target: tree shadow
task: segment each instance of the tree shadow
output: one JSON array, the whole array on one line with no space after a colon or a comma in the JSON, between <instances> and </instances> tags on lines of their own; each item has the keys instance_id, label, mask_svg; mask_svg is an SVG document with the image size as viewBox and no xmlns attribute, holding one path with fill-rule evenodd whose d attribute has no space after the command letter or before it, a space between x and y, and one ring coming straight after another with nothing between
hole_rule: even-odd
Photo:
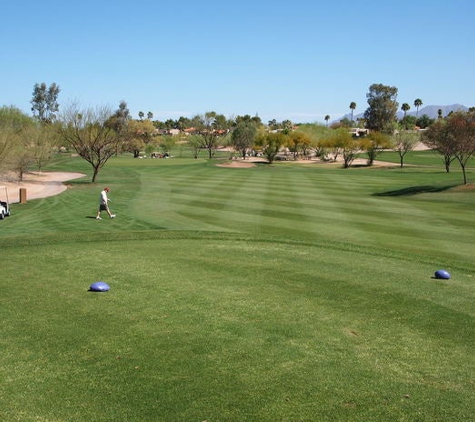
<instances>
[{"instance_id":1,"label":"tree shadow","mask_svg":"<svg viewBox=\"0 0 475 422\"><path fill-rule=\"evenodd\" d=\"M402 196L410 196L425 193L436 193L446 191L458 185L438 186L425 185L423 186L413 186L400 189L377 193L374 193L373 196L389 197Z\"/></svg>"},{"instance_id":2,"label":"tree shadow","mask_svg":"<svg viewBox=\"0 0 475 422\"><path fill-rule=\"evenodd\" d=\"M75 179L64 182L65 184L73 186L74 185L94 185L89 178L84 178L80 179Z\"/></svg>"}]
</instances>

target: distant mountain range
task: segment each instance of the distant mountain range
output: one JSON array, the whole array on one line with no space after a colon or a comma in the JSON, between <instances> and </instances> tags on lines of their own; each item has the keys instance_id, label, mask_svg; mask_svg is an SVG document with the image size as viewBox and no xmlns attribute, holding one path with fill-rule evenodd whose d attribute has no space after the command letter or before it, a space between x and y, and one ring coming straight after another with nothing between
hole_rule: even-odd
<instances>
[{"instance_id":1,"label":"distant mountain range","mask_svg":"<svg viewBox=\"0 0 475 422\"><path fill-rule=\"evenodd\" d=\"M443 117L447 116L450 112L454 111L468 111L468 107L460 104L455 104L451 105L442 106L434 105L430 105L420 108L418 112L412 104L410 109L406 114L415 116L416 114L420 117L425 114L426 115L433 119L438 118L438 110L441 109ZM359 114L354 114L353 119L364 118L364 112ZM345 118L351 119L351 113L343 115L340 119L336 120L339 121ZM399 110L397 114L398 118L402 119L404 115L403 111ZM401 104L398 105L401 106Z\"/></svg>"}]
</instances>

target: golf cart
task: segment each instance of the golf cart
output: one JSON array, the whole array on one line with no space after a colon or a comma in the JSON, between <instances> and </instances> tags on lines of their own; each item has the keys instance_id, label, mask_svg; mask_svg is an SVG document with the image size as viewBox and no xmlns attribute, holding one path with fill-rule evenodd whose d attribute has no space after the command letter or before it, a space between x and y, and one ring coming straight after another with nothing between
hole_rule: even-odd
<instances>
[{"instance_id":1,"label":"golf cart","mask_svg":"<svg viewBox=\"0 0 475 422\"><path fill-rule=\"evenodd\" d=\"M10 216L11 213L9 200L8 198L8 194L7 187L5 186L1 186L0 189L0 194L4 192L5 196L5 201L2 200L0 195L0 220L4 219L6 216Z\"/></svg>"}]
</instances>

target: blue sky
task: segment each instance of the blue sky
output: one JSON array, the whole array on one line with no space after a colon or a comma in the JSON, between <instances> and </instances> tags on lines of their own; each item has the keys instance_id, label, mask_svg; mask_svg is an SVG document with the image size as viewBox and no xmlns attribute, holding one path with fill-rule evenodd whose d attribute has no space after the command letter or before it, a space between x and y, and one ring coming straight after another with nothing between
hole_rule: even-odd
<instances>
[{"instance_id":1,"label":"blue sky","mask_svg":"<svg viewBox=\"0 0 475 422\"><path fill-rule=\"evenodd\" d=\"M398 87L398 102L412 105L416 98L422 99L424 105L448 105L457 103L475 107L475 50L473 46L475 31L475 4L474 0L428 1L403 0L392 2L371 0L326 2L295 0L220 2L212 0L192 1L144 0L138 2L102 0L74 2L51 0L3 1L0 18L0 105L14 105L29 114L34 83L57 83L60 87L59 103L63 107L72 102L79 102L83 107L109 106L115 110L124 99L135 118L139 111L154 113L154 119L163 120L215 111L228 117L246 114L259 115L265 123L271 119L299 122L323 122L326 114L336 119L349 112L349 104L354 101L357 105L355 115L367 109L366 95L371 84L378 83Z\"/></svg>"}]
</instances>

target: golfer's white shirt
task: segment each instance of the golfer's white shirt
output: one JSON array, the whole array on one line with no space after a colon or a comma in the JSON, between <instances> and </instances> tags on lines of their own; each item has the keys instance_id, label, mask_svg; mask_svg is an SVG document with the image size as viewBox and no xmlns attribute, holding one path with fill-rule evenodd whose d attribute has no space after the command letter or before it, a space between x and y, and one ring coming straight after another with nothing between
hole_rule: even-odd
<instances>
[{"instance_id":1,"label":"golfer's white shirt","mask_svg":"<svg viewBox=\"0 0 475 422\"><path fill-rule=\"evenodd\" d=\"M100 200L101 205L107 205L108 202L107 193L104 189L101 193Z\"/></svg>"}]
</instances>

